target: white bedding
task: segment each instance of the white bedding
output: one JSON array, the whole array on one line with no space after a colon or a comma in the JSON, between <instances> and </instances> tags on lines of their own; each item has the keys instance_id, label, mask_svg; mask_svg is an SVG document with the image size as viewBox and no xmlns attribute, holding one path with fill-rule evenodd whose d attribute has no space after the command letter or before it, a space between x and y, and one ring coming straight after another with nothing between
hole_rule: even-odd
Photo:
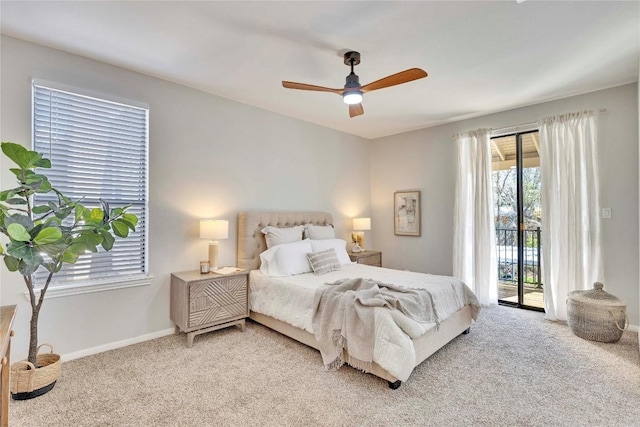
<instances>
[{"instance_id":1,"label":"white bedding","mask_svg":"<svg viewBox=\"0 0 640 427\"><path fill-rule=\"evenodd\" d=\"M250 310L272 317L313 334L312 322L315 290L324 284L347 278L365 278L409 288L428 289L433 298L438 320L443 321L467 304L477 304L475 297L462 281L453 277L434 275L382 268L356 263L342 266L341 270L318 276L311 273L282 277L269 277L257 270L250 271L249 304ZM374 361L383 368L400 380L405 381L415 366L415 352L411 338L416 338L436 326L436 323L419 323L408 318L394 310L376 309L376 344L374 350Z\"/></svg>"}]
</instances>

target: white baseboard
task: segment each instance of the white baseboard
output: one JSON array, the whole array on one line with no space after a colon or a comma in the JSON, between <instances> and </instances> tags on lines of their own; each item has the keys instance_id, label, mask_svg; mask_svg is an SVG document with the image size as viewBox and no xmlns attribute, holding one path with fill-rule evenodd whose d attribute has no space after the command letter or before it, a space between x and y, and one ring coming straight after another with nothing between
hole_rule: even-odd
<instances>
[{"instance_id":1,"label":"white baseboard","mask_svg":"<svg viewBox=\"0 0 640 427\"><path fill-rule=\"evenodd\" d=\"M637 325L630 325L628 329L628 330L633 332L640 333L640 327Z\"/></svg>"},{"instance_id":2,"label":"white baseboard","mask_svg":"<svg viewBox=\"0 0 640 427\"><path fill-rule=\"evenodd\" d=\"M171 328L148 334L139 336L120 341L99 346L75 352L67 354L61 355L61 360L64 362L107 351L146 341L174 334L176 329Z\"/></svg>"}]
</instances>

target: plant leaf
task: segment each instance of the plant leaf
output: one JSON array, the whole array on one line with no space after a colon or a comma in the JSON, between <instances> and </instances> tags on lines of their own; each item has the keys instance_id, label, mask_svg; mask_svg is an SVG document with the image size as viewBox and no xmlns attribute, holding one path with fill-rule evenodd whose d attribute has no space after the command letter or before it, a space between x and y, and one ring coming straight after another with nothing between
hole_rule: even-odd
<instances>
[{"instance_id":1,"label":"plant leaf","mask_svg":"<svg viewBox=\"0 0 640 427\"><path fill-rule=\"evenodd\" d=\"M23 174L26 172L24 169L18 168L11 168L9 169L18 179L22 179Z\"/></svg>"},{"instance_id":2,"label":"plant leaf","mask_svg":"<svg viewBox=\"0 0 640 427\"><path fill-rule=\"evenodd\" d=\"M48 244L56 242L62 238L62 233L59 228L53 227L47 227L43 228L33 240L35 244L40 245Z\"/></svg>"},{"instance_id":3,"label":"plant leaf","mask_svg":"<svg viewBox=\"0 0 640 427\"><path fill-rule=\"evenodd\" d=\"M62 223L61 219L54 216L54 217L48 217L44 223L47 226L51 226L49 225L54 224L60 226Z\"/></svg>"},{"instance_id":4,"label":"plant leaf","mask_svg":"<svg viewBox=\"0 0 640 427\"><path fill-rule=\"evenodd\" d=\"M40 223L36 225L29 231L29 232L31 239L35 238L38 234L44 227L44 224Z\"/></svg>"},{"instance_id":5,"label":"plant leaf","mask_svg":"<svg viewBox=\"0 0 640 427\"><path fill-rule=\"evenodd\" d=\"M38 174L33 173L27 175L25 181L27 184L31 184L38 183L49 179L46 176Z\"/></svg>"},{"instance_id":6,"label":"plant leaf","mask_svg":"<svg viewBox=\"0 0 640 427\"><path fill-rule=\"evenodd\" d=\"M98 225L102 222L103 216L103 210L99 208L95 208L91 210L88 218L84 219L93 224Z\"/></svg>"},{"instance_id":7,"label":"plant leaf","mask_svg":"<svg viewBox=\"0 0 640 427\"><path fill-rule=\"evenodd\" d=\"M71 213L73 210L73 208L71 207L66 207L68 208L60 209L56 212L55 211L55 216L63 220L67 218Z\"/></svg>"},{"instance_id":8,"label":"plant leaf","mask_svg":"<svg viewBox=\"0 0 640 427\"><path fill-rule=\"evenodd\" d=\"M18 269L20 273L24 276L28 276L36 272L36 271L39 267L39 265L29 264L23 261L22 260L19 264L19 268Z\"/></svg>"},{"instance_id":9,"label":"plant leaf","mask_svg":"<svg viewBox=\"0 0 640 427\"><path fill-rule=\"evenodd\" d=\"M51 162L49 159L45 158L41 158L35 165L36 167L43 168L51 168Z\"/></svg>"},{"instance_id":10,"label":"plant leaf","mask_svg":"<svg viewBox=\"0 0 640 427\"><path fill-rule=\"evenodd\" d=\"M0 193L0 201L5 201L10 198L11 198L17 194L21 189L19 188L15 188L13 189L5 190L1 192Z\"/></svg>"},{"instance_id":11,"label":"plant leaf","mask_svg":"<svg viewBox=\"0 0 640 427\"><path fill-rule=\"evenodd\" d=\"M6 200L6 203L12 205L26 205L27 203L27 201L26 200L22 198L17 198L16 197Z\"/></svg>"},{"instance_id":12,"label":"plant leaf","mask_svg":"<svg viewBox=\"0 0 640 427\"><path fill-rule=\"evenodd\" d=\"M19 268L22 270L24 268L22 265L23 263L33 268L33 272L43 263L43 259L39 252L35 248L28 244L23 242L12 242L7 245L7 252L14 258L18 259L20 262Z\"/></svg>"},{"instance_id":13,"label":"plant leaf","mask_svg":"<svg viewBox=\"0 0 640 427\"><path fill-rule=\"evenodd\" d=\"M124 221L128 223L132 231L135 231L135 228L138 222L138 219L136 215L129 213L124 213L123 217L122 218Z\"/></svg>"},{"instance_id":14,"label":"plant leaf","mask_svg":"<svg viewBox=\"0 0 640 427\"><path fill-rule=\"evenodd\" d=\"M67 249L63 254L61 260L66 263L74 264L80 256L86 252L86 246L82 243L75 243L70 245Z\"/></svg>"},{"instance_id":15,"label":"plant leaf","mask_svg":"<svg viewBox=\"0 0 640 427\"><path fill-rule=\"evenodd\" d=\"M16 223L12 223L7 226L7 233L11 239L16 241L27 242L31 240L31 237L26 229L22 224Z\"/></svg>"},{"instance_id":16,"label":"plant leaf","mask_svg":"<svg viewBox=\"0 0 640 427\"><path fill-rule=\"evenodd\" d=\"M81 243L85 245L85 250L88 250L92 252L97 252L97 246L101 244L103 240L102 236L96 232L90 231L81 233L78 237L73 239L73 243Z\"/></svg>"},{"instance_id":17,"label":"plant leaf","mask_svg":"<svg viewBox=\"0 0 640 427\"><path fill-rule=\"evenodd\" d=\"M33 221L26 215L20 214L12 214L14 215L10 215L5 218L5 223L8 227L9 224L16 223L20 224L27 229L31 229L35 226L34 225Z\"/></svg>"},{"instance_id":18,"label":"plant leaf","mask_svg":"<svg viewBox=\"0 0 640 427\"><path fill-rule=\"evenodd\" d=\"M28 158L26 157L27 149L21 145L9 142L2 142L1 147L4 154L21 168L26 169L29 162Z\"/></svg>"},{"instance_id":19,"label":"plant leaf","mask_svg":"<svg viewBox=\"0 0 640 427\"><path fill-rule=\"evenodd\" d=\"M38 245L37 247L38 251L42 252L48 255L53 258L59 256L59 254L63 252L67 249L68 245L65 243L56 243L52 244Z\"/></svg>"},{"instance_id":20,"label":"plant leaf","mask_svg":"<svg viewBox=\"0 0 640 427\"><path fill-rule=\"evenodd\" d=\"M34 190L38 193L47 193L53 190L53 188L49 181L47 180L44 181Z\"/></svg>"},{"instance_id":21,"label":"plant leaf","mask_svg":"<svg viewBox=\"0 0 640 427\"><path fill-rule=\"evenodd\" d=\"M106 251L110 251L115 243L115 239L108 230L100 229L99 231L103 238L102 245L102 246Z\"/></svg>"},{"instance_id":22,"label":"plant leaf","mask_svg":"<svg viewBox=\"0 0 640 427\"><path fill-rule=\"evenodd\" d=\"M2 142L2 151L22 169L26 170L35 168L38 163L42 160L42 155L35 151L31 151L18 144L7 142Z\"/></svg>"},{"instance_id":23,"label":"plant leaf","mask_svg":"<svg viewBox=\"0 0 640 427\"><path fill-rule=\"evenodd\" d=\"M45 205L40 205L32 208L32 212L36 214L43 214L47 213L52 210L51 209L49 206Z\"/></svg>"},{"instance_id":24,"label":"plant leaf","mask_svg":"<svg viewBox=\"0 0 640 427\"><path fill-rule=\"evenodd\" d=\"M18 270L19 264L19 260L14 257L10 256L5 256L4 259L5 264L7 267L9 271L14 272Z\"/></svg>"},{"instance_id":25,"label":"plant leaf","mask_svg":"<svg viewBox=\"0 0 640 427\"><path fill-rule=\"evenodd\" d=\"M7 244L7 253L12 256L18 259L24 258L25 256L29 256L29 247L30 249L29 243L25 242L14 241Z\"/></svg>"},{"instance_id":26,"label":"plant leaf","mask_svg":"<svg viewBox=\"0 0 640 427\"><path fill-rule=\"evenodd\" d=\"M84 217L84 215L87 210L85 207L79 204L78 203L75 207L75 221L77 222Z\"/></svg>"},{"instance_id":27,"label":"plant leaf","mask_svg":"<svg viewBox=\"0 0 640 427\"><path fill-rule=\"evenodd\" d=\"M119 237L127 237L129 232L129 225L125 222L119 219L118 220L114 220L111 225L115 235Z\"/></svg>"}]
</instances>

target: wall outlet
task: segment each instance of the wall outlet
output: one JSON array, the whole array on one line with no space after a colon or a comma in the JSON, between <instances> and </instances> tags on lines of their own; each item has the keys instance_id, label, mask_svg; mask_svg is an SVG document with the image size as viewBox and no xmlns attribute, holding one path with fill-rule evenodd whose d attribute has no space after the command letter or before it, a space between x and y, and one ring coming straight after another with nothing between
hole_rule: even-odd
<instances>
[{"instance_id":1,"label":"wall outlet","mask_svg":"<svg viewBox=\"0 0 640 427\"><path fill-rule=\"evenodd\" d=\"M602 218L605 219L610 219L612 214L611 209L612 208L603 208L602 211Z\"/></svg>"}]
</instances>

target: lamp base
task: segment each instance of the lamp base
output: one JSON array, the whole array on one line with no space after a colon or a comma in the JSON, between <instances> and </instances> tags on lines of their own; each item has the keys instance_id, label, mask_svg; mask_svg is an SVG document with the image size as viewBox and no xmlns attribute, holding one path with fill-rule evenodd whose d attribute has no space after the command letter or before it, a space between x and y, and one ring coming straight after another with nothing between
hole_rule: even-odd
<instances>
[{"instance_id":1,"label":"lamp base","mask_svg":"<svg viewBox=\"0 0 640 427\"><path fill-rule=\"evenodd\" d=\"M356 232L352 232L352 242L354 242L355 243L352 249L352 252L360 252L365 251L364 244L364 234L361 230Z\"/></svg>"},{"instance_id":2,"label":"lamp base","mask_svg":"<svg viewBox=\"0 0 640 427\"><path fill-rule=\"evenodd\" d=\"M218 270L218 242L216 241L211 241L209 245L209 270L212 271Z\"/></svg>"}]
</instances>

